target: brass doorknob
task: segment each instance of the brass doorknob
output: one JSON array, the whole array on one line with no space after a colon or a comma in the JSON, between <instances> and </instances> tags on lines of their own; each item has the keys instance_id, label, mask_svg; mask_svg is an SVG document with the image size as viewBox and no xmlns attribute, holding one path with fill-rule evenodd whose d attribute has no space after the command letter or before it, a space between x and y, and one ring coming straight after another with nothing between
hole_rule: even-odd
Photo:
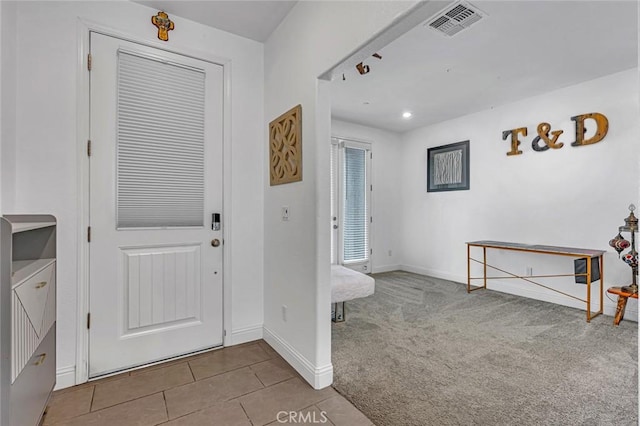
<instances>
[{"instance_id":1,"label":"brass doorknob","mask_svg":"<svg viewBox=\"0 0 640 426\"><path fill-rule=\"evenodd\" d=\"M216 247L220 246L220 240L218 239L214 239L211 241L211 245L214 247Z\"/></svg>"}]
</instances>

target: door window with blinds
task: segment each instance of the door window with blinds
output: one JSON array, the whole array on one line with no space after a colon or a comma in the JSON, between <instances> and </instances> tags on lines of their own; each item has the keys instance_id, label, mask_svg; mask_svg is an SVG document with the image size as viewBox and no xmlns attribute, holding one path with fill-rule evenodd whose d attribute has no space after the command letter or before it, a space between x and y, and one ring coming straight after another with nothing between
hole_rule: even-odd
<instances>
[{"instance_id":1,"label":"door window with blinds","mask_svg":"<svg viewBox=\"0 0 640 426\"><path fill-rule=\"evenodd\" d=\"M204 199L205 75L203 70L120 50L118 50L117 101L117 229L138 228L199 227L204 226Z\"/></svg>"},{"instance_id":2,"label":"door window with blinds","mask_svg":"<svg viewBox=\"0 0 640 426\"><path fill-rule=\"evenodd\" d=\"M332 212L331 235L331 255L332 263L341 264L363 272L370 272L370 262L371 186L370 180L371 166L371 144L334 138L331 145L331 208Z\"/></svg>"}]
</instances>

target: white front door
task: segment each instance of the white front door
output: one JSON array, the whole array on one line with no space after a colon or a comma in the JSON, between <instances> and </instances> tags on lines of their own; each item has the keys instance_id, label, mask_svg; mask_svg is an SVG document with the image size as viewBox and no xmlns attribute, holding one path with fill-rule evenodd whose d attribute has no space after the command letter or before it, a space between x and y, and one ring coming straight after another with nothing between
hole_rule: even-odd
<instances>
[{"instance_id":1,"label":"white front door","mask_svg":"<svg viewBox=\"0 0 640 426\"><path fill-rule=\"evenodd\" d=\"M90 297L89 376L93 377L220 345L223 341L222 228L214 230L213 214L222 212L223 71L222 66L91 32L90 113L91 152L90 159Z\"/></svg>"}]
</instances>

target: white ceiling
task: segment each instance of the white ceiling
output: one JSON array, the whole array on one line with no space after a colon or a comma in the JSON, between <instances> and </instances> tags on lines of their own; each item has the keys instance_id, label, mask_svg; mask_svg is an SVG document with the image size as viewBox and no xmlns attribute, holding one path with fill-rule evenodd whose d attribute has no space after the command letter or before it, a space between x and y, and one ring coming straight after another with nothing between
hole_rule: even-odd
<instances>
[{"instance_id":1,"label":"white ceiling","mask_svg":"<svg viewBox=\"0 0 640 426\"><path fill-rule=\"evenodd\" d=\"M371 73L360 76L354 68L346 72L344 82L340 76L332 82L332 114L335 118L398 132L402 132L494 107L638 66L638 4L634 1L472 1L486 16L476 24L452 37L448 38L421 24L379 51L384 59L369 58L365 63L370 65ZM401 114L407 110L414 114L410 120L402 119Z\"/></svg>"},{"instance_id":2,"label":"white ceiling","mask_svg":"<svg viewBox=\"0 0 640 426\"><path fill-rule=\"evenodd\" d=\"M207 1L179 0L170 1L154 0L133 0L134 2L164 11L170 15L176 15L206 25L261 42L265 41L288 13L297 1L270 1L266 0L252 1L245 0L225 1L211 0Z\"/></svg>"},{"instance_id":3,"label":"white ceiling","mask_svg":"<svg viewBox=\"0 0 640 426\"><path fill-rule=\"evenodd\" d=\"M351 67L345 74L346 81L337 77L332 84L332 114L335 118L398 132L402 132L494 107L638 66L638 2L629 0L511 1L470 0L472 4L487 16L471 27L449 38L444 36L421 24L379 51L383 59L370 58L364 62L371 66L371 73L361 76ZM265 41L297 1L192 1L134 0L138 3L261 42ZM411 111L413 116L409 121L401 118L402 111ZM452 2L442 1L443 8Z\"/></svg>"}]
</instances>

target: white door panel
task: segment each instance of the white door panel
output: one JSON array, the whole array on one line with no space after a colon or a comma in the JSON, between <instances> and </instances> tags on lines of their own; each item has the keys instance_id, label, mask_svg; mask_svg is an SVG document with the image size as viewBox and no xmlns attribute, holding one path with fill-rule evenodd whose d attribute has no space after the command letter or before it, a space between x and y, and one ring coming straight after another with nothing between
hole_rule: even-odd
<instances>
[{"instance_id":1,"label":"white door panel","mask_svg":"<svg viewBox=\"0 0 640 426\"><path fill-rule=\"evenodd\" d=\"M125 304L123 336L134 336L142 333L161 332L167 328L191 324L202 321L203 316L201 300L202 272L200 264L202 244L195 243L189 245L179 246L120 248L120 266L123 272L123 292Z\"/></svg>"},{"instance_id":2,"label":"white door panel","mask_svg":"<svg viewBox=\"0 0 640 426\"><path fill-rule=\"evenodd\" d=\"M91 316L89 362L89 373L92 377L220 345L223 339L222 312L222 245L213 248L211 240L222 239L222 230L212 230L211 213L222 212L222 123L223 75L221 66L91 32L92 69L90 74L92 151L90 159L90 310ZM192 111L198 109L198 97L177 92L171 81L160 71L165 64L204 73L204 113L200 112L204 125L194 124ZM123 52L140 60L128 65L142 79L149 96L134 85L135 109L140 99L140 121L135 120L135 114L123 117L123 109L132 107L122 101L127 95L117 87L131 82L118 77L118 61ZM169 216L176 223L176 206L193 198L184 196L184 191L202 191L203 202L188 206L189 226L162 226L162 217ZM134 208L139 199L139 211L134 215L136 227L117 227L118 199L127 201L126 208ZM203 226L192 226L194 207L202 219ZM203 160L200 165L181 160L181 154ZM170 113L171 119L154 124L154 117ZM118 174L130 173L127 182L118 184ZM204 188L187 181L201 179ZM119 149L134 153L128 157L119 154ZM200 137L200 154L193 144ZM139 124L143 130L136 135L134 127ZM185 148L170 146L176 140ZM137 171L140 175L140 186L136 185ZM186 132L183 143L179 132ZM143 226L148 215L149 225ZM149 73L147 65L156 71ZM172 192L182 197L171 197ZM154 173L156 166L161 175Z\"/></svg>"}]
</instances>

